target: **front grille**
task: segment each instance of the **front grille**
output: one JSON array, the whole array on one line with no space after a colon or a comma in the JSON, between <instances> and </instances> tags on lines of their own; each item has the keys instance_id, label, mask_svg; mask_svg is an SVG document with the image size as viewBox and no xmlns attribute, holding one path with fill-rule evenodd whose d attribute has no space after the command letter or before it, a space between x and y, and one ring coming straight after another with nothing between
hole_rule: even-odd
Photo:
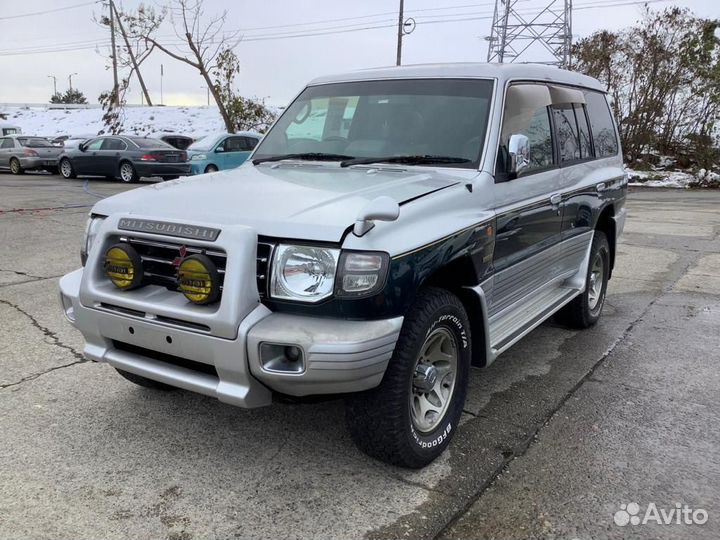
<instances>
[{"instance_id":1,"label":"front grille","mask_svg":"<svg viewBox=\"0 0 720 540\"><path fill-rule=\"evenodd\" d=\"M184 255L203 254L209 258L215 265L218 271L221 291L223 287L227 257L223 251L215 249L209 249L201 247L129 237L120 237L121 241L131 244L139 254L142 260L144 273L144 283L158 285L165 287L169 290L178 291L177 268Z\"/></svg>"},{"instance_id":2,"label":"front grille","mask_svg":"<svg viewBox=\"0 0 720 540\"><path fill-rule=\"evenodd\" d=\"M177 267L182 257L181 251L183 248L186 254L203 254L209 257L217 267L220 279L220 291L223 289L227 256L222 250L191 246L175 243L143 239L131 237L120 237L120 241L130 243L142 258L144 273L144 283L158 285L165 287L169 290L178 291L177 274ZM267 297L270 266L274 245L266 242L259 242L257 248L256 271L256 278L258 293L261 298Z\"/></svg>"},{"instance_id":3,"label":"front grille","mask_svg":"<svg viewBox=\"0 0 720 540\"><path fill-rule=\"evenodd\" d=\"M113 345L115 349L127 352L152 359L161 362L172 365L218 377L218 374L215 366L176 356L156 351L113 339Z\"/></svg>"},{"instance_id":4,"label":"front grille","mask_svg":"<svg viewBox=\"0 0 720 540\"><path fill-rule=\"evenodd\" d=\"M270 267L274 245L269 243L259 242L257 249L257 259L256 263L257 279L257 286L259 294L261 298L266 298L268 294L268 284Z\"/></svg>"}]
</instances>

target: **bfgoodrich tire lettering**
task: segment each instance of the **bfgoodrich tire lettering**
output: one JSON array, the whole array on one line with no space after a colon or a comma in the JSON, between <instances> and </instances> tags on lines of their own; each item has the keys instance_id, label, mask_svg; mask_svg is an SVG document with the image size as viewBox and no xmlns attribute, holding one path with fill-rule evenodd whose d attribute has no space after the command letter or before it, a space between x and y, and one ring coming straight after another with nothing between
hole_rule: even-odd
<instances>
[{"instance_id":1,"label":"bfgoodrich tire lettering","mask_svg":"<svg viewBox=\"0 0 720 540\"><path fill-rule=\"evenodd\" d=\"M457 429L466 396L471 354L471 339L468 318L460 300L450 292L436 288L429 288L420 292L418 297L406 316L394 353L381 383L377 388L351 396L346 401L346 418L351 435L358 447L371 456L392 464L412 468L420 468L430 463L445 450ZM415 385L418 362L429 337L435 336L438 332L446 336L451 336L457 360L452 389L448 397L448 406L437 422L423 431L414 421L411 407L413 392L418 390Z\"/></svg>"}]
</instances>

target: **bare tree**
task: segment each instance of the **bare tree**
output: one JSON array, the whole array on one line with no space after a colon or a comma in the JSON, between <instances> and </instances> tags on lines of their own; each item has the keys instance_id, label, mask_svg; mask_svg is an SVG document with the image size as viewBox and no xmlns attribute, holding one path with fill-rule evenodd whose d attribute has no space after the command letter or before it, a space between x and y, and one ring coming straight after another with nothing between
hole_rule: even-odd
<instances>
[{"instance_id":1,"label":"bare tree","mask_svg":"<svg viewBox=\"0 0 720 540\"><path fill-rule=\"evenodd\" d=\"M171 6L163 8L159 14L141 5L135 15L123 15L128 34L143 39L149 44L172 58L197 69L213 96L228 131L234 131L234 124L214 83L211 74L216 68L216 62L221 51L233 48L240 40L238 32L226 33L223 28L227 17L227 10L218 16L206 18L202 0L176 0ZM178 42L170 40L161 40L156 34L164 17L169 14Z\"/></svg>"}]
</instances>

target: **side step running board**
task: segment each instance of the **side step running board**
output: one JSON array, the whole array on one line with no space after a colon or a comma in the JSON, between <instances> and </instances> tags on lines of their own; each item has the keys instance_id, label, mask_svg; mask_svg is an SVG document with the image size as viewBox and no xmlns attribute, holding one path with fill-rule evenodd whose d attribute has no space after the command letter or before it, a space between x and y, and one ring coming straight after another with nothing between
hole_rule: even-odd
<instances>
[{"instance_id":1,"label":"side step running board","mask_svg":"<svg viewBox=\"0 0 720 540\"><path fill-rule=\"evenodd\" d=\"M520 307L506 310L492 317L489 323L489 329L492 352L496 355L501 353L539 325L552 314L576 297L581 291L577 289L559 286L551 288L528 300L523 300Z\"/></svg>"}]
</instances>

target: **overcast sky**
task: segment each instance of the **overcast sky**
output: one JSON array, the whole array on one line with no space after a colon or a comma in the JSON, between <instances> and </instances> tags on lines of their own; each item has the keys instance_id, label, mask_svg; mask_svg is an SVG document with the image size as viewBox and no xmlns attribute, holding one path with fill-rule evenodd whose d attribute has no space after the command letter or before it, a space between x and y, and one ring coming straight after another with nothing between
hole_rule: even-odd
<instances>
[{"instance_id":1,"label":"overcast sky","mask_svg":"<svg viewBox=\"0 0 720 540\"><path fill-rule=\"evenodd\" d=\"M284 105L313 77L328 73L394 64L398 0L267 0L263 2L204 0L207 18L228 10L227 30L243 29L245 40L236 47L243 68L238 82L244 95L264 98L273 105ZM44 103L52 93L53 81L48 75L56 75L59 92L67 89L69 73L75 73L72 85L82 90L91 102L96 102L99 93L112 87L112 73L107 69L106 46L110 34L92 20L108 8L80 0L34 0L30 2L0 0L0 103ZM417 25L413 33L404 39L403 63L467 61L485 61L493 7L492 0L405 0L406 16L415 18ZM160 65L164 64L163 99L167 105L205 105L206 94L200 74L157 51L142 67L153 100L160 102ZM641 14L641 5L588 8L609 3L622 3L630 0L574 0L573 39L584 37L600 29L619 29L632 24ZM676 0L651 3L653 9L676 5L688 8L701 17L720 18L720 0ZM521 0L523 11L530 13L547 4L551 0ZM140 103L139 85L133 80L128 103ZM279 35L299 32L324 34L307 37L278 39ZM159 33L165 35L172 32L169 17ZM126 0L122 4L127 9L136 8L140 1ZM83 49L50 53L51 49L70 49L79 47ZM548 58L536 57L526 60L542 60Z\"/></svg>"}]
</instances>

